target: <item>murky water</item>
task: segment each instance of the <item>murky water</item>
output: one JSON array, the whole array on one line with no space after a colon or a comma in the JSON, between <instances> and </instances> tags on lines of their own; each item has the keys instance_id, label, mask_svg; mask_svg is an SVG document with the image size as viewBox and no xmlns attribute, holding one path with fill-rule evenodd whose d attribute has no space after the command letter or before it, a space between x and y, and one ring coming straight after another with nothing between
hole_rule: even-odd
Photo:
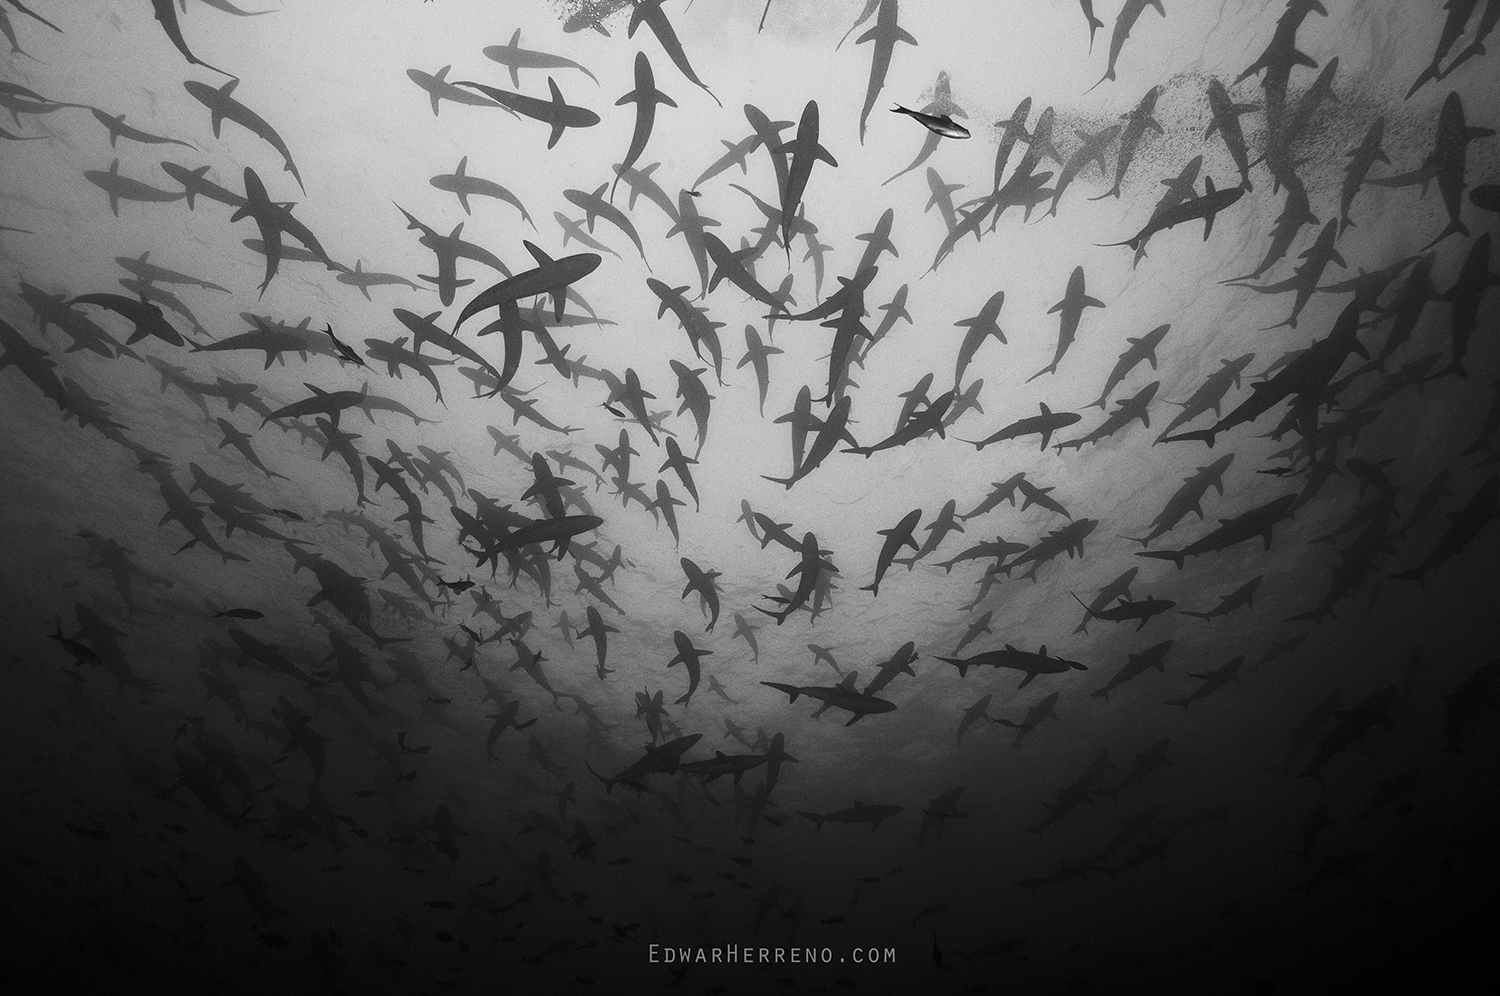
<instances>
[{"instance_id":1,"label":"murky water","mask_svg":"<svg viewBox=\"0 0 1500 996\"><path fill-rule=\"evenodd\" d=\"M689 987L686 991L1300 991L1403 976L1447 983L1472 966L1494 920L1496 387L1494 58L1484 52L1500 3L1361 3L910 3L493 4L461 0L248 4L0 4L11 43L0 181L4 429L6 852L12 932L33 954L3 971L81 986L132 979L250 992Z\"/></svg>"}]
</instances>

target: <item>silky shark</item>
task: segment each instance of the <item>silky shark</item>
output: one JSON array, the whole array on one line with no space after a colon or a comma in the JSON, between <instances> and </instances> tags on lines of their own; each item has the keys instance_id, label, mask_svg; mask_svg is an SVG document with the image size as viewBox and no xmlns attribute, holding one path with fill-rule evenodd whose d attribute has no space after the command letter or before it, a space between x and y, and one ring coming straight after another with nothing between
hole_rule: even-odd
<instances>
[{"instance_id":1,"label":"silky shark","mask_svg":"<svg viewBox=\"0 0 1500 996\"><path fill-rule=\"evenodd\" d=\"M681 759L701 738L702 734L693 734L665 742L657 746L646 745L644 756L611 778L605 778L593 770L591 766L585 765L605 787L608 794L616 784L624 784L643 792L645 787L640 781L646 775L656 773L671 773L676 770Z\"/></svg>"},{"instance_id":2,"label":"silky shark","mask_svg":"<svg viewBox=\"0 0 1500 996\"><path fill-rule=\"evenodd\" d=\"M1002 649L986 652L964 659L941 657L937 658L958 668L960 677L966 676L967 668L982 665L1017 670L1026 675L1019 687L1023 688L1039 675L1065 673L1070 670L1088 670L1083 664L1048 655L1045 645L1041 646L1036 653L1020 650L1006 643Z\"/></svg>"},{"instance_id":3,"label":"silky shark","mask_svg":"<svg viewBox=\"0 0 1500 996\"><path fill-rule=\"evenodd\" d=\"M878 556L875 579L871 584L860 589L869 590L878 598L879 586L896 555L904 545L916 550L920 548L913 535L913 531L922 515L922 509L915 509L904 516L896 526L877 531L884 539ZM867 688L865 692L870 693L872 689Z\"/></svg>"},{"instance_id":4,"label":"silky shark","mask_svg":"<svg viewBox=\"0 0 1500 996\"><path fill-rule=\"evenodd\" d=\"M561 321L566 293L571 284L593 272L602 261L602 257L594 253L582 253L554 259L533 243L523 240L523 244L539 265L531 269L518 273L492 286L479 294L466 305L455 325L455 330L469 318L491 307L498 307L522 298L550 293L554 301L555 318Z\"/></svg>"},{"instance_id":5,"label":"silky shark","mask_svg":"<svg viewBox=\"0 0 1500 996\"><path fill-rule=\"evenodd\" d=\"M1152 551L1138 552L1137 556L1168 560L1181 569L1187 557L1224 550L1237 544L1258 538L1262 539L1265 549L1269 550L1275 525L1291 515L1297 495L1289 493L1257 507L1237 517L1220 520L1220 525L1184 548L1174 551Z\"/></svg>"},{"instance_id":6,"label":"silky shark","mask_svg":"<svg viewBox=\"0 0 1500 996\"><path fill-rule=\"evenodd\" d=\"M451 64L443 67L434 75L415 69L408 69L407 74L410 79L429 94L432 110L435 117L439 115L440 100L446 100L461 105L483 107L495 107L495 102L483 96L461 88L454 84L447 82L446 77L452 68ZM506 106L502 108L513 117L518 117L517 113Z\"/></svg>"},{"instance_id":7,"label":"silky shark","mask_svg":"<svg viewBox=\"0 0 1500 996\"><path fill-rule=\"evenodd\" d=\"M635 0L626 36L631 39L642 22L651 30L666 53L682 74L691 82L708 93L718 106L723 107L715 94L698 78L691 65L670 21L663 10L663 0Z\"/></svg>"},{"instance_id":8,"label":"silky shark","mask_svg":"<svg viewBox=\"0 0 1500 996\"><path fill-rule=\"evenodd\" d=\"M657 105L663 105L676 108L677 104L671 97L656 88L655 81L648 58L643 51L637 51L634 69L634 88L615 102L617 107L631 102L637 105L636 119L631 142L623 163L610 190L610 201L622 174L633 166L645 149L653 129Z\"/></svg>"},{"instance_id":9,"label":"silky shark","mask_svg":"<svg viewBox=\"0 0 1500 996\"><path fill-rule=\"evenodd\" d=\"M649 262L646 257L641 239L626 214L605 200L604 194L609 185L602 184L592 192L570 189L563 191L565 198L576 206L585 211L585 221L591 233L596 219L601 218L611 223L630 239L649 268Z\"/></svg>"},{"instance_id":10,"label":"silky shark","mask_svg":"<svg viewBox=\"0 0 1500 996\"><path fill-rule=\"evenodd\" d=\"M84 176L107 194L112 212L118 218L120 200L144 202L172 202L183 199L186 195L184 191L177 192L162 190L143 182L119 173L119 159L113 159L108 171L84 170Z\"/></svg>"},{"instance_id":11,"label":"silky shark","mask_svg":"<svg viewBox=\"0 0 1500 996\"><path fill-rule=\"evenodd\" d=\"M786 184L782 196L782 240L789 259L790 249L790 231L815 163L821 160L836 168L838 162L819 142L819 109L816 100L809 100L805 106L798 125L796 137L790 142L780 144L771 151L790 154L791 158Z\"/></svg>"},{"instance_id":12,"label":"silky shark","mask_svg":"<svg viewBox=\"0 0 1500 996\"><path fill-rule=\"evenodd\" d=\"M1067 286L1064 298L1049 310L1047 314L1060 313L1060 326L1058 342L1055 355L1051 363L1034 374L1027 382L1049 373L1054 373L1075 338L1082 315L1086 308L1105 308L1104 303L1086 294L1084 270L1080 264L1073 270Z\"/></svg>"},{"instance_id":13,"label":"silky shark","mask_svg":"<svg viewBox=\"0 0 1500 996\"><path fill-rule=\"evenodd\" d=\"M280 154L284 160L284 170L291 173L305 193L305 187L285 142L270 124L259 115L233 97L233 92L239 83L239 79L232 79L217 89L196 81L185 81L184 86L191 95L210 110L213 135L219 138L223 121L228 120L235 122L258 136Z\"/></svg>"},{"instance_id":14,"label":"silky shark","mask_svg":"<svg viewBox=\"0 0 1500 996\"><path fill-rule=\"evenodd\" d=\"M1248 148L1238 119L1241 115L1258 110L1260 105L1235 103L1219 79L1211 77L1208 87L1208 97L1212 116L1203 136L1206 141L1217 130L1241 175L1241 186L1247 191L1253 189L1249 177Z\"/></svg>"},{"instance_id":15,"label":"silky shark","mask_svg":"<svg viewBox=\"0 0 1500 996\"><path fill-rule=\"evenodd\" d=\"M1105 411L1109 396L1131 370L1144 360L1149 362L1152 369L1157 369L1156 347L1170 330L1170 324L1162 324L1143 336L1127 338L1128 348L1122 353L1107 379L1100 398L1086 407L1097 407Z\"/></svg>"},{"instance_id":16,"label":"silky shark","mask_svg":"<svg viewBox=\"0 0 1500 996\"><path fill-rule=\"evenodd\" d=\"M998 316L1004 304L1005 294L1003 290L992 294L977 315L955 322L954 326L968 329L959 348L955 371L955 386L961 382L964 371L986 338L993 337L1003 344L1008 343L1005 334L998 324Z\"/></svg>"},{"instance_id":17,"label":"silky shark","mask_svg":"<svg viewBox=\"0 0 1500 996\"><path fill-rule=\"evenodd\" d=\"M154 135L125 124L125 114L111 115L96 108L91 108L93 115L109 132L111 148L115 147L118 139L122 138L143 144L174 144L189 148L197 148L190 143L169 137Z\"/></svg>"},{"instance_id":18,"label":"silky shark","mask_svg":"<svg viewBox=\"0 0 1500 996\"><path fill-rule=\"evenodd\" d=\"M535 224L521 201L505 187L491 180L471 175L466 172L468 157L464 156L453 173L434 176L429 180L433 187L456 195L466 214L471 213L469 197L474 196L492 197L509 203L519 211L523 219L535 229Z\"/></svg>"},{"instance_id":19,"label":"silky shark","mask_svg":"<svg viewBox=\"0 0 1500 996\"><path fill-rule=\"evenodd\" d=\"M575 69L585 74L598 85L598 79L584 66L567 58L539 51L520 48L521 29L517 28L506 45L494 45L483 48L482 53L485 57L507 68L514 88L520 86L519 74L522 69L533 70Z\"/></svg>"},{"instance_id":20,"label":"silky shark","mask_svg":"<svg viewBox=\"0 0 1500 996\"><path fill-rule=\"evenodd\" d=\"M904 807L891 805L869 805L856 800L851 808L827 814L821 814L799 811L799 814L813 822L819 830L825 822L844 823L870 823L872 833L878 830L880 823L902 811Z\"/></svg>"},{"instance_id":21,"label":"silky shark","mask_svg":"<svg viewBox=\"0 0 1500 996\"><path fill-rule=\"evenodd\" d=\"M1116 64L1125 43L1139 19L1148 7L1154 7L1164 18L1166 15L1162 0L1126 0L1116 20L1112 35L1106 72L1094 86L1096 87L1105 81L1116 79ZM1091 11L1085 11L1091 22L1091 47L1092 45L1092 19Z\"/></svg>"},{"instance_id":22,"label":"silky shark","mask_svg":"<svg viewBox=\"0 0 1500 996\"><path fill-rule=\"evenodd\" d=\"M897 708L894 702L860 692L856 688L857 672L851 671L837 686L799 686L777 682L761 681L763 685L779 690L789 695L789 702L793 703L802 695L819 700L822 704L813 714L813 718L818 718L830 708L840 708L853 714L845 726L851 726L865 716L890 712Z\"/></svg>"},{"instance_id":23,"label":"silky shark","mask_svg":"<svg viewBox=\"0 0 1500 996\"><path fill-rule=\"evenodd\" d=\"M687 692L676 701L677 704L688 704L701 679L702 658L712 655L712 651L697 648L685 634L679 630L674 632L673 636L677 654L666 663L669 668L679 663L683 664L689 675L689 687Z\"/></svg>"},{"instance_id":24,"label":"silky shark","mask_svg":"<svg viewBox=\"0 0 1500 996\"><path fill-rule=\"evenodd\" d=\"M863 145L868 116L884 84L896 43L903 42L913 46L917 45L916 39L898 24L898 0L880 0L875 25L856 40L856 45L873 42L871 67L868 87L859 122L860 140ZM920 121L922 117L913 112L904 111ZM963 137L967 137L967 131L963 131ZM950 118L947 125L953 126Z\"/></svg>"},{"instance_id":25,"label":"silky shark","mask_svg":"<svg viewBox=\"0 0 1500 996\"><path fill-rule=\"evenodd\" d=\"M981 450L987 445L1028 435L1037 434L1041 437L1040 449L1045 451L1050 441L1051 435L1056 430L1072 425L1081 419L1081 415L1074 413L1055 413L1044 403L1040 403L1040 414L1019 420L1008 425L982 440L963 440L974 444L977 450Z\"/></svg>"},{"instance_id":26,"label":"silky shark","mask_svg":"<svg viewBox=\"0 0 1500 996\"><path fill-rule=\"evenodd\" d=\"M343 411L359 406L368 394L368 383L359 391L326 391L310 383L303 383L312 393L312 397L286 405L266 415L262 423L262 428L271 421L286 418L297 418L318 414L327 415L334 426L338 425L339 418Z\"/></svg>"},{"instance_id":27,"label":"silky shark","mask_svg":"<svg viewBox=\"0 0 1500 996\"><path fill-rule=\"evenodd\" d=\"M1239 201L1248 188L1242 185L1223 189L1216 188L1211 177L1205 177L1205 191L1203 195L1189 198L1163 210L1154 213L1146 225L1134 236L1120 242L1101 245L1105 247L1124 245L1144 255L1144 245L1153 235L1183 223L1200 219L1204 221L1204 241L1208 239L1218 213Z\"/></svg>"},{"instance_id":28,"label":"silky shark","mask_svg":"<svg viewBox=\"0 0 1500 996\"><path fill-rule=\"evenodd\" d=\"M584 128L599 124L600 116L587 108L568 104L564 99L554 79L549 76L550 100L543 100L469 81L457 81L453 86L473 88L483 94L495 103L525 116L549 125L551 130L547 146L548 150L553 148L567 128Z\"/></svg>"},{"instance_id":29,"label":"silky shark","mask_svg":"<svg viewBox=\"0 0 1500 996\"><path fill-rule=\"evenodd\" d=\"M199 59L191 52L183 35L173 0L151 0L155 16L174 45L191 64L198 65L226 76L233 75ZM42 22L57 29L50 22Z\"/></svg>"}]
</instances>

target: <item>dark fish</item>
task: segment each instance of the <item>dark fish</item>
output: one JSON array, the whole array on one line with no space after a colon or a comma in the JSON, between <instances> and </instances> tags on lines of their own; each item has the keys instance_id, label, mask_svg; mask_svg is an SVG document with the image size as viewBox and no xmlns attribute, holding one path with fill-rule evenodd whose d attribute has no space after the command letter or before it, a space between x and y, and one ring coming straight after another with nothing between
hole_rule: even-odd
<instances>
[{"instance_id":1,"label":"dark fish","mask_svg":"<svg viewBox=\"0 0 1500 996\"><path fill-rule=\"evenodd\" d=\"M1126 682L1134 679L1153 667L1164 673L1165 657L1175 641L1167 640L1139 653L1128 653L1126 663L1114 674L1106 685L1091 694L1109 700L1110 693Z\"/></svg>"},{"instance_id":2,"label":"dark fish","mask_svg":"<svg viewBox=\"0 0 1500 996\"><path fill-rule=\"evenodd\" d=\"M532 269L520 272L492 286L479 294L466 305L455 324L455 331L469 318L491 307L500 307L526 297L549 294L553 297L556 320L561 320L567 292L571 285L594 271L602 261L602 257L594 253L581 253L554 259L541 249L528 241L522 243L532 255L538 265Z\"/></svg>"},{"instance_id":3,"label":"dark fish","mask_svg":"<svg viewBox=\"0 0 1500 996\"><path fill-rule=\"evenodd\" d=\"M549 75L550 100L542 100L468 81L458 81L453 86L473 88L483 94L495 103L522 115L548 124L551 130L547 146L548 150L554 146L567 128L584 128L598 124L601 118L590 109L567 104L554 80Z\"/></svg>"},{"instance_id":4,"label":"dark fish","mask_svg":"<svg viewBox=\"0 0 1500 996\"><path fill-rule=\"evenodd\" d=\"M172 138L154 135L126 125L124 121L125 114L111 115L96 108L91 110L94 116L109 131L111 148L115 146L118 139L123 138L143 144L174 144L189 148L196 148L190 143Z\"/></svg>"},{"instance_id":5,"label":"dark fish","mask_svg":"<svg viewBox=\"0 0 1500 996\"><path fill-rule=\"evenodd\" d=\"M1153 117L1156 103L1162 91L1162 86L1156 86L1146 93L1136 107L1127 115L1122 115L1126 122L1121 138L1114 186L1107 192L1090 200L1097 200L1111 196L1120 197L1123 180L1147 131L1152 130L1164 135L1163 127Z\"/></svg>"},{"instance_id":6,"label":"dark fish","mask_svg":"<svg viewBox=\"0 0 1500 996\"><path fill-rule=\"evenodd\" d=\"M233 121L255 134L275 149L284 158L284 170L291 173L305 193L305 187L284 140L265 119L237 100L232 95L240 79L232 79L221 87L216 89L196 81L185 81L184 86L191 95L210 110L213 134L218 139L224 119Z\"/></svg>"},{"instance_id":7,"label":"dark fish","mask_svg":"<svg viewBox=\"0 0 1500 996\"><path fill-rule=\"evenodd\" d=\"M487 46L481 50L484 56L508 69L514 87L520 87L519 74L521 69L542 70L569 68L580 70L597 84L597 78L583 65L564 57L538 51L524 49L519 46L521 31L518 27L513 34L509 42L504 45Z\"/></svg>"},{"instance_id":8,"label":"dark fish","mask_svg":"<svg viewBox=\"0 0 1500 996\"><path fill-rule=\"evenodd\" d=\"M1075 133L1082 143L1069 157L1060 170L1052 195L1052 202L1045 217L1054 216L1063 193L1084 168L1091 163L1097 164L1100 176L1108 176L1107 152L1122 128L1117 122L1091 134L1075 128Z\"/></svg>"},{"instance_id":9,"label":"dark fish","mask_svg":"<svg viewBox=\"0 0 1500 996\"><path fill-rule=\"evenodd\" d=\"M868 115L884 84L896 43L900 41L916 47L917 41L897 23L898 11L898 0L879 0L875 25L856 40L856 45L873 41L871 70L867 91L859 122L861 145L863 142ZM921 122L923 117L898 107L898 111L910 114Z\"/></svg>"},{"instance_id":10,"label":"dark fish","mask_svg":"<svg viewBox=\"0 0 1500 996\"><path fill-rule=\"evenodd\" d=\"M470 213L469 196L486 196L506 201L519 211L523 219L535 229L535 225L524 206L517 197L506 188L496 182L467 174L466 169L468 157L464 156L453 173L431 177L430 184L438 189L453 193L457 196L466 214Z\"/></svg>"},{"instance_id":11,"label":"dark fish","mask_svg":"<svg viewBox=\"0 0 1500 996\"><path fill-rule=\"evenodd\" d=\"M155 16L174 45L191 64L198 65L226 76L234 75L217 68L195 57L188 47L182 32L173 0L151 0Z\"/></svg>"},{"instance_id":12,"label":"dark fish","mask_svg":"<svg viewBox=\"0 0 1500 996\"><path fill-rule=\"evenodd\" d=\"M460 88L455 84L446 82L446 78L453 66L449 65L442 67L435 75L414 69L408 69L407 76L421 88L428 92L434 116L439 115L439 101L444 100L463 105L483 107L494 107L495 103L485 97ZM516 117L516 112L505 106L506 112Z\"/></svg>"},{"instance_id":13,"label":"dark fish","mask_svg":"<svg viewBox=\"0 0 1500 996\"><path fill-rule=\"evenodd\" d=\"M961 383L964 371L986 338L993 337L1004 345L1007 341L1004 331L998 325L998 315L1004 305L1005 295L1003 289L991 295L977 315L954 323L955 327L962 327L968 329L958 351L955 372L955 386Z\"/></svg>"},{"instance_id":14,"label":"dark fish","mask_svg":"<svg viewBox=\"0 0 1500 996\"><path fill-rule=\"evenodd\" d=\"M573 189L564 190L564 195L569 201L585 211L585 219L591 232L596 218L603 218L621 230L634 244L645 263L646 258L640 237L626 215L606 201L603 196L608 185L603 183L591 193Z\"/></svg>"},{"instance_id":15,"label":"dark fish","mask_svg":"<svg viewBox=\"0 0 1500 996\"><path fill-rule=\"evenodd\" d=\"M965 440L974 444L977 450L981 450L987 445L1028 435L1037 434L1041 435L1041 449L1045 450L1050 440L1052 432L1078 422L1082 416L1076 413L1053 413L1045 403L1040 403L1041 414L1022 419L1008 425L982 440L977 441Z\"/></svg>"},{"instance_id":16,"label":"dark fish","mask_svg":"<svg viewBox=\"0 0 1500 996\"><path fill-rule=\"evenodd\" d=\"M1222 520L1220 525L1184 548L1176 551L1155 551L1137 552L1138 556L1172 561L1180 570L1183 566L1187 557L1225 550L1235 545L1258 538L1262 539L1265 549L1269 550L1275 525L1290 516L1297 495L1289 494L1277 498L1236 517Z\"/></svg>"},{"instance_id":17,"label":"dark fish","mask_svg":"<svg viewBox=\"0 0 1500 996\"><path fill-rule=\"evenodd\" d=\"M800 695L806 695L823 703L812 715L817 718L830 708L838 708L852 713L851 718L845 725L850 726L867 715L887 713L896 710L896 703L860 692L855 687L857 672L850 672L838 686L798 686L782 683L764 681L760 683L789 694L789 702L795 702ZM834 822L852 822L835 818Z\"/></svg>"},{"instance_id":18,"label":"dark fish","mask_svg":"<svg viewBox=\"0 0 1500 996\"><path fill-rule=\"evenodd\" d=\"M1153 235L1182 223L1202 219L1205 223L1203 239L1207 241L1218 213L1237 202L1249 188L1239 186L1217 190L1211 177L1205 177L1205 192L1202 196L1192 197L1164 210L1156 212L1144 227L1134 236L1124 241L1103 246L1125 245L1143 254L1145 242Z\"/></svg>"},{"instance_id":19,"label":"dark fish","mask_svg":"<svg viewBox=\"0 0 1500 996\"><path fill-rule=\"evenodd\" d=\"M1111 39L1107 70L1095 87L1106 80L1116 80L1116 64L1124 44L1140 17L1148 7L1154 7L1165 18L1166 12L1161 0L1125 0L1116 20ZM1091 27L1091 46L1092 44L1092 25Z\"/></svg>"},{"instance_id":20,"label":"dark fish","mask_svg":"<svg viewBox=\"0 0 1500 996\"><path fill-rule=\"evenodd\" d=\"M647 57L643 51L637 51L634 70L635 80L634 89L617 100L616 107L632 102L637 105L636 119L631 142L623 163L610 190L610 201L623 171L631 168L643 153L648 142L654 125L656 106L660 104L676 108L678 104L666 94L656 88L653 74Z\"/></svg>"},{"instance_id":21,"label":"dark fish","mask_svg":"<svg viewBox=\"0 0 1500 996\"><path fill-rule=\"evenodd\" d=\"M897 525L891 528L878 530L877 534L885 538L878 556L875 580L871 584L860 589L869 590L877 597L880 583L902 546L908 546L915 550L920 548L912 534L922 514L922 509L916 509L905 515ZM867 687L866 693L873 691Z\"/></svg>"},{"instance_id":22,"label":"dark fish","mask_svg":"<svg viewBox=\"0 0 1500 996\"><path fill-rule=\"evenodd\" d=\"M816 100L809 100L804 108L799 122L796 136L792 141L779 144L771 151L790 155L791 159L781 204L782 219L781 226L783 244L789 257L790 249L790 231L815 163L821 160L836 168L838 162L819 142L819 110ZM777 305L773 310L781 310Z\"/></svg>"},{"instance_id":23,"label":"dark fish","mask_svg":"<svg viewBox=\"0 0 1500 996\"><path fill-rule=\"evenodd\" d=\"M635 0L626 37L633 37L640 24L644 23L649 27L668 56L687 79L710 95L721 108L721 103L708 87L699 79L693 70L671 23L663 9L663 0Z\"/></svg>"},{"instance_id":24,"label":"dark fish","mask_svg":"<svg viewBox=\"0 0 1500 996\"><path fill-rule=\"evenodd\" d=\"M1467 125L1461 99L1456 91L1449 94L1440 112L1432 151L1421 166L1405 174L1368 180L1372 185L1398 187L1421 184L1424 195L1430 182L1436 179L1449 216L1448 226L1425 247L1424 251L1452 234L1469 235L1469 230L1461 218L1468 145L1476 139L1493 136L1496 131L1488 128L1472 128Z\"/></svg>"},{"instance_id":25,"label":"dark fish","mask_svg":"<svg viewBox=\"0 0 1500 996\"><path fill-rule=\"evenodd\" d=\"M1089 296L1085 293L1085 276L1082 266L1076 266L1070 277L1064 298L1049 310L1048 314L1061 312L1059 337L1054 359L1049 365L1028 378L1028 382L1046 374L1055 372L1061 360L1074 340L1084 309L1089 307L1104 308L1103 302ZM1041 449L1047 448L1045 438Z\"/></svg>"},{"instance_id":26,"label":"dark fish","mask_svg":"<svg viewBox=\"0 0 1500 996\"><path fill-rule=\"evenodd\" d=\"M1036 653L1020 650L1006 643L1002 649L986 652L964 659L944 657L937 658L958 668L960 677L966 676L967 668L982 665L1016 670L1026 674L1019 687L1024 687L1039 675L1065 673L1070 670L1088 670L1083 664L1048 655L1045 645L1041 646Z\"/></svg>"},{"instance_id":27,"label":"dark fish","mask_svg":"<svg viewBox=\"0 0 1500 996\"><path fill-rule=\"evenodd\" d=\"M1408 99L1427 82L1440 79L1446 74L1441 69L1441 64L1458 40L1465 32L1469 20L1478 5L1478 0L1447 0L1445 7L1447 15L1430 63L1418 76L1404 96Z\"/></svg>"},{"instance_id":28,"label":"dark fish","mask_svg":"<svg viewBox=\"0 0 1500 996\"><path fill-rule=\"evenodd\" d=\"M713 652L695 647L687 636L680 631L674 631L673 637L678 653L666 663L669 668L678 663L682 663L689 674L689 689L683 696L674 701L678 704L688 704L700 681L701 675L701 658L712 655ZM694 587L690 576L689 589L685 590L684 595ZM713 590L711 577L709 580L709 590ZM715 608L717 600L715 594ZM709 572L716 575L718 572Z\"/></svg>"},{"instance_id":29,"label":"dark fish","mask_svg":"<svg viewBox=\"0 0 1500 996\"><path fill-rule=\"evenodd\" d=\"M119 160L114 159L108 171L84 170L85 177L107 194L112 212L117 217L119 213L119 201L123 199L142 202L173 202L184 198L186 193L161 190L143 182L119 173Z\"/></svg>"},{"instance_id":30,"label":"dark fish","mask_svg":"<svg viewBox=\"0 0 1500 996\"><path fill-rule=\"evenodd\" d=\"M1500 477L1492 476L1477 489L1463 508L1448 515L1450 526L1438 543L1417 567L1392 574L1392 577L1424 583L1426 574L1463 550L1492 521L1500 517Z\"/></svg>"}]
</instances>

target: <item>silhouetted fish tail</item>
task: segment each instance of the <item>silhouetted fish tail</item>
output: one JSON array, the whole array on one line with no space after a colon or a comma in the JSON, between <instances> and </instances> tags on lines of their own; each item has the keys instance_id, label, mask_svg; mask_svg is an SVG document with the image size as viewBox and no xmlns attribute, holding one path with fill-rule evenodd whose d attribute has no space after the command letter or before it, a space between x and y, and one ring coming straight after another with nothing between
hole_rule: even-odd
<instances>
[{"instance_id":1,"label":"silhouetted fish tail","mask_svg":"<svg viewBox=\"0 0 1500 996\"><path fill-rule=\"evenodd\" d=\"M614 779L609 779L599 774L586 762L585 766L590 773L594 775L603 785L608 795L614 783Z\"/></svg>"}]
</instances>

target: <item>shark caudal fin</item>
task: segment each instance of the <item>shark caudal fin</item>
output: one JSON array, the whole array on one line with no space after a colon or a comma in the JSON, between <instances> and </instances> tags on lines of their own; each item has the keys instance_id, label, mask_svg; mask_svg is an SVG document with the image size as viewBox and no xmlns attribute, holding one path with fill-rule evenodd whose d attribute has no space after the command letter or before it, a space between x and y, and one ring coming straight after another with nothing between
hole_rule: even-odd
<instances>
[{"instance_id":1,"label":"shark caudal fin","mask_svg":"<svg viewBox=\"0 0 1500 996\"><path fill-rule=\"evenodd\" d=\"M938 657L938 659L954 666L958 669L961 678L966 677L967 669L970 666L968 661L954 658Z\"/></svg>"},{"instance_id":2,"label":"shark caudal fin","mask_svg":"<svg viewBox=\"0 0 1500 996\"><path fill-rule=\"evenodd\" d=\"M795 702L800 694L800 689L792 685L776 682L763 681L761 684L771 687L788 694L790 702Z\"/></svg>"},{"instance_id":3,"label":"shark caudal fin","mask_svg":"<svg viewBox=\"0 0 1500 996\"><path fill-rule=\"evenodd\" d=\"M591 766L586 763L587 770L597 778L603 785L608 795L611 790L615 780L606 778L595 771Z\"/></svg>"}]
</instances>

